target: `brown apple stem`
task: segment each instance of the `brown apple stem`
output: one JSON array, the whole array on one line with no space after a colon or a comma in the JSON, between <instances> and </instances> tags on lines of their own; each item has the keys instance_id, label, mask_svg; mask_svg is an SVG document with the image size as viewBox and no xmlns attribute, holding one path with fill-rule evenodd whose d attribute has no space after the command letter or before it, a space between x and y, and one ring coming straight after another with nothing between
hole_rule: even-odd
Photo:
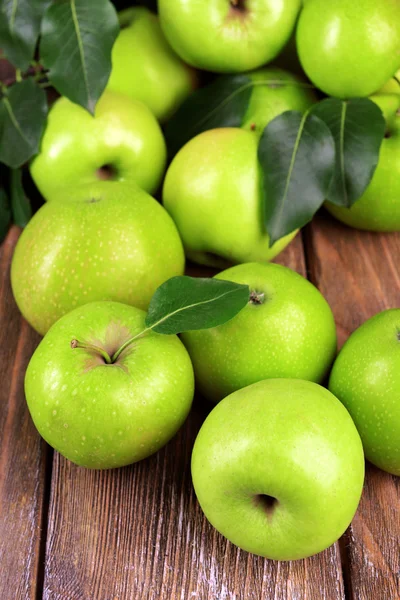
<instances>
[{"instance_id":1,"label":"brown apple stem","mask_svg":"<svg viewBox=\"0 0 400 600\"><path fill-rule=\"evenodd\" d=\"M82 343L75 339L73 339L70 344L72 349L79 348L93 351L101 355L107 364L112 364L113 362L112 358L109 355L106 351L99 347L95 346L91 344Z\"/></svg>"}]
</instances>

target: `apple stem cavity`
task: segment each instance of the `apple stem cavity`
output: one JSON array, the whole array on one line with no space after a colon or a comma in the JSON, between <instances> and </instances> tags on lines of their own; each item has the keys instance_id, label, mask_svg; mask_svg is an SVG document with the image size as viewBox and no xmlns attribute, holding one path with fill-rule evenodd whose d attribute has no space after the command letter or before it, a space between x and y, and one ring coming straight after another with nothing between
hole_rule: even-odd
<instances>
[{"instance_id":1,"label":"apple stem cavity","mask_svg":"<svg viewBox=\"0 0 400 600\"><path fill-rule=\"evenodd\" d=\"M274 497L269 495L263 494L258 494L254 496L253 501L256 506L262 509L264 513L268 516L266 517L271 518L276 509L278 504L279 504L278 500Z\"/></svg>"},{"instance_id":2,"label":"apple stem cavity","mask_svg":"<svg viewBox=\"0 0 400 600\"><path fill-rule=\"evenodd\" d=\"M107 352L103 349L99 347L95 346L91 344L82 343L75 339L74 338L71 342L71 348L73 349L78 348L88 350L96 353L101 355L104 360L106 364L111 364L114 362Z\"/></svg>"},{"instance_id":3,"label":"apple stem cavity","mask_svg":"<svg viewBox=\"0 0 400 600\"><path fill-rule=\"evenodd\" d=\"M253 289L250 293L249 303L256 305L260 305L264 303L265 301L265 294L262 292L258 292L254 290Z\"/></svg>"},{"instance_id":4,"label":"apple stem cavity","mask_svg":"<svg viewBox=\"0 0 400 600\"><path fill-rule=\"evenodd\" d=\"M152 330L153 327L148 327L138 334L128 340L123 344L121 346L113 355L111 358L112 363L116 362L124 350L130 346L133 342L139 339L145 335L147 333Z\"/></svg>"},{"instance_id":5,"label":"apple stem cavity","mask_svg":"<svg viewBox=\"0 0 400 600\"><path fill-rule=\"evenodd\" d=\"M246 1L247 0L230 0L230 4L233 10L236 11L241 12L245 12L246 10L246 5L245 7Z\"/></svg>"}]
</instances>

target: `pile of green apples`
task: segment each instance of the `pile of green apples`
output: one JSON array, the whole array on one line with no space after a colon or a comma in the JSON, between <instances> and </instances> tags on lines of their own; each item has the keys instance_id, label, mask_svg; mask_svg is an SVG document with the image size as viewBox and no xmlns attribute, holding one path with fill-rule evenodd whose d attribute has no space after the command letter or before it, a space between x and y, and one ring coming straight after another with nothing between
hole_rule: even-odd
<instances>
[{"instance_id":1,"label":"pile of green apples","mask_svg":"<svg viewBox=\"0 0 400 600\"><path fill-rule=\"evenodd\" d=\"M386 113L389 131L376 174L364 197L350 209L329 206L334 215L352 225L375 229L400 228L400 176L399 122L400 88L386 84L400 66L400 18L394 0L338 0L327 4L325 0L230 0L213 1L159 0L159 17L139 6L120 13L121 31L112 51L112 74L93 116L62 96L52 106L39 152L30 165L32 178L46 201L23 231L13 257L11 276L14 297L24 317L43 337L28 366L25 382L27 404L37 429L47 442L77 465L98 469L120 467L141 460L163 447L182 426L191 408L195 386L203 399L215 405L200 430L192 453L193 486L206 517L223 535L243 549L276 560L300 559L324 550L343 534L358 507L364 480L364 457L387 472L400 476L400 309L388 310L372 318L353 333L337 357L336 327L331 309L319 291L305 278L285 267L269 263L296 235L296 230L270 247L261 209L257 143L261 132L272 119L286 110L306 111L316 100L316 90L280 65L304 71L314 86L326 94L344 98L371 95ZM160 286L184 274L185 256L195 262L224 269L214 279L249 286L246 304L234 317L214 326L211 306L205 301L189 307L204 313L212 324L201 330L188 318L180 338L146 326L148 315L157 304ZM242 126L208 130L189 141L167 166L167 150L162 127L205 76L198 69L218 73L250 72L255 85ZM162 205L154 198L162 184ZM264 66L277 59L279 66ZM162 307L168 313L168 296Z\"/></svg>"}]
</instances>

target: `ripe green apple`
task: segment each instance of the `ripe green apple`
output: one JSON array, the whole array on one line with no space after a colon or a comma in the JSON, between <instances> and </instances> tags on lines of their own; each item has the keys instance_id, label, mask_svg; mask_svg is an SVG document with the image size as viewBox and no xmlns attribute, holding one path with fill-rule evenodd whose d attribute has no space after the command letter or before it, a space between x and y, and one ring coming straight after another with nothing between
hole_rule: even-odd
<instances>
[{"instance_id":1,"label":"ripe green apple","mask_svg":"<svg viewBox=\"0 0 400 600\"><path fill-rule=\"evenodd\" d=\"M103 181L77 188L60 196L58 201L45 203L25 228L17 244L12 262L11 275L12 288L18 307L28 322L43 336L56 320L74 308L95 300L114 300L146 309L151 298L157 287L172 276L181 275L184 269L184 254L182 245L174 223L161 205L139 188L127 184Z\"/></svg>"},{"instance_id":2,"label":"ripe green apple","mask_svg":"<svg viewBox=\"0 0 400 600\"><path fill-rule=\"evenodd\" d=\"M115 362L107 364L103 356L104 351L110 356L126 341L144 329L145 313L139 309L115 302L96 302L79 307L63 317L53 325L33 354L26 373L25 390L28 406L36 427L44 439L64 456L79 465L97 469L120 467L140 460L154 453L168 442L182 425L190 410L194 388L193 373L189 356L177 336L167 336L150 332L127 347ZM73 340L91 348L70 347Z\"/></svg>"},{"instance_id":3,"label":"ripe green apple","mask_svg":"<svg viewBox=\"0 0 400 600\"><path fill-rule=\"evenodd\" d=\"M360 229L388 232L393 231L400 231L400 94L389 93L376 95L370 98L383 110L387 124L387 133L382 143L378 165L371 182L361 198L355 202L351 208L342 207L329 203L325 205L329 212L339 220L348 225Z\"/></svg>"},{"instance_id":4,"label":"ripe green apple","mask_svg":"<svg viewBox=\"0 0 400 600\"><path fill-rule=\"evenodd\" d=\"M64 97L57 100L50 110L39 153L32 161L30 169L35 183L46 200L55 197L61 189L72 189L79 185L105 179L132 182L151 194L158 188L165 170L166 158L166 147L162 132L156 119L145 105L126 96L114 92L106 91L101 97L96 106L94 117L82 107Z\"/></svg>"},{"instance_id":5,"label":"ripe green apple","mask_svg":"<svg viewBox=\"0 0 400 600\"><path fill-rule=\"evenodd\" d=\"M196 73L182 61L169 46L162 32L157 16L144 7L134 7L121 12L120 19L123 27L114 45L112 52L112 71L107 85L107 89L125 94L131 98L143 102L160 121L164 121L172 115L183 101L193 90L196 85Z\"/></svg>"},{"instance_id":6,"label":"ripe green apple","mask_svg":"<svg viewBox=\"0 0 400 600\"><path fill-rule=\"evenodd\" d=\"M297 30L297 47L300 61L304 70L313 83L324 92L329 95L341 98L362 97L368 96L377 91L400 68L400 3L396 0L359 0L355 1L341 0L330 2L323 0L308 0L300 14Z\"/></svg>"},{"instance_id":7,"label":"ripe green apple","mask_svg":"<svg viewBox=\"0 0 400 600\"><path fill-rule=\"evenodd\" d=\"M216 72L240 72L254 69L269 62L276 57L288 41L293 30L301 4L301 0L225 0L203 0L203 2L189 2L185 0L159 0L158 4L161 26L170 44L184 61L198 68Z\"/></svg>"},{"instance_id":8,"label":"ripe green apple","mask_svg":"<svg viewBox=\"0 0 400 600\"><path fill-rule=\"evenodd\" d=\"M213 402L217 402L234 391L264 379L281 378L293 378L321 382L327 373L335 357L337 345L335 322L330 307L318 289L300 275L288 268L274 264L249 263L236 266L219 273L216 278L249 285L251 291L250 302L235 318L220 326L206 330L192 331L182 334L182 339L192 359L199 392Z\"/></svg>"},{"instance_id":9,"label":"ripe green apple","mask_svg":"<svg viewBox=\"0 0 400 600\"><path fill-rule=\"evenodd\" d=\"M296 235L296 231L277 241L273 246L269 248L270 240L263 223L258 156L258 136L253 132L235 128L220 128L206 131L192 139L178 152L168 169L163 188L163 203L175 222L182 239L187 256L195 262L223 268L230 264L253 261L268 261L275 257Z\"/></svg>"},{"instance_id":10,"label":"ripe green apple","mask_svg":"<svg viewBox=\"0 0 400 600\"><path fill-rule=\"evenodd\" d=\"M378 95L395 94L400 95L400 70L396 72L394 77L393 77L385 83L383 87L377 92Z\"/></svg>"},{"instance_id":11,"label":"ripe green apple","mask_svg":"<svg viewBox=\"0 0 400 600\"><path fill-rule=\"evenodd\" d=\"M281 560L302 559L324 550L342 535L352 520L360 499L364 477L364 457L361 441L350 415L343 406L330 392L314 383L289 379L272 379L257 383L235 392L226 398L214 408L204 423L195 442L192 458L192 474L195 491L201 507L212 525L232 542L246 551L272 559Z\"/></svg>"},{"instance_id":12,"label":"ripe green apple","mask_svg":"<svg viewBox=\"0 0 400 600\"><path fill-rule=\"evenodd\" d=\"M362 439L366 458L378 467L395 475L400 475L400 309L390 309L376 315L367 321L352 334L343 347L334 364L329 383L329 388L347 408L351 415Z\"/></svg>"}]
</instances>

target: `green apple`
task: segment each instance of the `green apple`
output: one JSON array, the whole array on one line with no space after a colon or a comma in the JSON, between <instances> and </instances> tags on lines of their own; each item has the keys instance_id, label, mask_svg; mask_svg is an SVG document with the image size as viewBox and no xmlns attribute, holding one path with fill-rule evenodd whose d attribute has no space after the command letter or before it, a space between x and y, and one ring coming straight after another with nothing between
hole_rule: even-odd
<instances>
[{"instance_id":1,"label":"green apple","mask_svg":"<svg viewBox=\"0 0 400 600\"><path fill-rule=\"evenodd\" d=\"M360 499L364 477L364 457L361 441L350 415L343 406L330 392L314 383L289 379L274 379L260 382L235 392L226 398L214 408L204 423L195 442L192 458L192 474L195 491L201 507L212 525L232 542L246 551L272 559L281 560L302 559L324 550L342 535L352 520Z\"/></svg>"},{"instance_id":2,"label":"green apple","mask_svg":"<svg viewBox=\"0 0 400 600\"><path fill-rule=\"evenodd\" d=\"M172 276L181 275L184 269L184 254L182 245L174 223L161 205L139 188L127 184L103 181L77 188L60 196L59 201L45 203L25 228L17 244L12 262L11 275L12 287L17 304L23 315L35 330L44 335L55 321L75 307L97 300L113 300L146 309L151 298L157 287Z\"/></svg>"},{"instance_id":3,"label":"green apple","mask_svg":"<svg viewBox=\"0 0 400 600\"><path fill-rule=\"evenodd\" d=\"M194 389L193 372L188 354L177 336L167 336L149 332L123 351L117 360L109 364L106 362L123 343L144 329L145 313L140 309L114 302L96 302L79 307L63 317L53 325L39 345L29 363L25 380L25 390L28 406L36 427L45 440L63 455L78 465L98 469L120 467L140 460L154 453L168 442L184 422L190 410Z\"/></svg>"},{"instance_id":4,"label":"green apple","mask_svg":"<svg viewBox=\"0 0 400 600\"><path fill-rule=\"evenodd\" d=\"M400 70L396 72L394 77L393 77L388 81L382 87L377 93L378 95L395 94L400 95Z\"/></svg>"},{"instance_id":5,"label":"green apple","mask_svg":"<svg viewBox=\"0 0 400 600\"><path fill-rule=\"evenodd\" d=\"M124 95L108 91L104 93L97 103L94 116L81 107L64 97L57 100L50 110L39 153L31 163L31 174L39 190L46 200L57 197L57 193L63 189L72 189L78 185L104 179L132 182L151 194L158 188L165 170L166 158L166 147L162 132L156 119L145 105Z\"/></svg>"},{"instance_id":6,"label":"green apple","mask_svg":"<svg viewBox=\"0 0 400 600\"><path fill-rule=\"evenodd\" d=\"M163 203L175 222L181 236L187 256L195 262L223 268L230 264L253 261L268 261L275 257L296 235L296 231L279 240L270 248L270 240L263 223L263 215L260 176L258 158L258 136L253 132L235 128L221 128L206 131L192 139L178 152L168 169L163 188Z\"/></svg>"},{"instance_id":7,"label":"green apple","mask_svg":"<svg viewBox=\"0 0 400 600\"><path fill-rule=\"evenodd\" d=\"M276 57L288 41L293 30L301 4L301 0L225 0L203 0L203 2L189 2L185 0L158 0L158 4L161 26L170 44L184 61L198 68L216 72L240 72L254 69L269 62Z\"/></svg>"},{"instance_id":8,"label":"green apple","mask_svg":"<svg viewBox=\"0 0 400 600\"><path fill-rule=\"evenodd\" d=\"M251 291L250 302L239 314L230 321L215 328L184 333L182 339L192 359L199 392L212 402L217 402L232 392L261 380L275 378L293 378L321 382L327 373L335 357L337 345L335 322L330 307L318 289L300 275L288 268L273 264L250 263L236 266L219 273L216 278L249 285Z\"/></svg>"},{"instance_id":9,"label":"green apple","mask_svg":"<svg viewBox=\"0 0 400 600\"><path fill-rule=\"evenodd\" d=\"M389 93L372 96L371 99L380 106L385 116L387 124L387 133L382 143L378 165L371 182L361 198L355 202L351 208L337 206L331 203L326 203L326 207L331 214L344 223L355 228L382 232L400 231L400 94Z\"/></svg>"},{"instance_id":10,"label":"green apple","mask_svg":"<svg viewBox=\"0 0 400 600\"><path fill-rule=\"evenodd\" d=\"M400 3L396 0L359 0L355 1L337 0L330 2L323 0L308 0L301 12L297 28L297 48L301 64L306 74L315 85L328 95L341 98L362 97L369 96L380 88L400 68Z\"/></svg>"},{"instance_id":11,"label":"green apple","mask_svg":"<svg viewBox=\"0 0 400 600\"><path fill-rule=\"evenodd\" d=\"M135 7L123 11L120 16L123 27L114 45L112 52L112 69L107 89L125 94L131 98L143 102L160 121L164 121L172 115L183 101L193 90L196 85L196 75L195 71L183 63L167 43L160 27L158 18L145 7Z\"/></svg>"},{"instance_id":12,"label":"green apple","mask_svg":"<svg viewBox=\"0 0 400 600\"><path fill-rule=\"evenodd\" d=\"M348 409L362 438L366 458L375 465L392 474L400 476L400 309L390 309L376 315L367 321L352 334L343 347L334 364L329 383L329 388Z\"/></svg>"}]
</instances>

